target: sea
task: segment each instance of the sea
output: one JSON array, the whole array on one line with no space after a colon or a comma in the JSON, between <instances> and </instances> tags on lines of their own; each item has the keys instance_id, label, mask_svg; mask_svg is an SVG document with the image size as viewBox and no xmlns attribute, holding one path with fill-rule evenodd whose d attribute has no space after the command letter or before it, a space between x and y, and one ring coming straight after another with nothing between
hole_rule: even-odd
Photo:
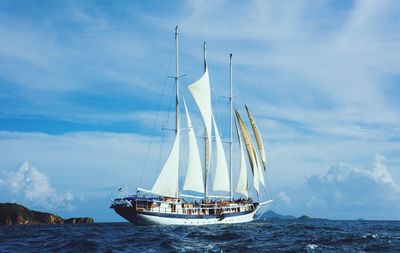
<instances>
[{"instance_id":1,"label":"sea","mask_svg":"<svg viewBox=\"0 0 400 253\"><path fill-rule=\"evenodd\" d=\"M321 220L268 220L243 224L200 226L161 226L157 225L145 226L137 226L127 223L62 224L58 225L17 225L0 227L0 252L400 252L400 221L343 221Z\"/></svg>"}]
</instances>

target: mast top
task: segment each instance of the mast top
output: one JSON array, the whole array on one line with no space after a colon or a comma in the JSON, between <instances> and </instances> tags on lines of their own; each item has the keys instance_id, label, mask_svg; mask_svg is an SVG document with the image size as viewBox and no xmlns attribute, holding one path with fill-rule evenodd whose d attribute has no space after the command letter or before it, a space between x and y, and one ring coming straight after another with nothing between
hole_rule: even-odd
<instances>
[{"instance_id":1,"label":"mast top","mask_svg":"<svg viewBox=\"0 0 400 253\"><path fill-rule=\"evenodd\" d=\"M206 43L205 41L203 45L204 57L204 70L206 70L207 66L207 62L206 47Z\"/></svg>"}]
</instances>

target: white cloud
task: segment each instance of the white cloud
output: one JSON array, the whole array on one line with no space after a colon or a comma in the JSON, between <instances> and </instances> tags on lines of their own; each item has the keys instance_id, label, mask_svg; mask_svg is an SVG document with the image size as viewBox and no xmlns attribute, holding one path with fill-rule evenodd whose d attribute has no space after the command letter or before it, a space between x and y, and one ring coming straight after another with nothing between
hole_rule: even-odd
<instances>
[{"instance_id":1,"label":"white cloud","mask_svg":"<svg viewBox=\"0 0 400 253\"><path fill-rule=\"evenodd\" d=\"M3 172L4 178L0 179L0 187L4 188L10 192L12 197L21 197L34 205L42 206L46 208L53 209L61 208L62 207L70 209L74 207L70 204L74 199L73 195L69 190L65 193L58 193L50 184L48 177L43 173L25 161L16 172Z\"/></svg>"},{"instance_id":2,"label":"white cloud","mask_svg":"<svg viewBox=\"0 0 400 253\"><path fill-rule=\"evenodd\" d=\"M291 199L285 192L281 191L282 192L278 192L277 196L281 202L288 206L290 205L291 201Z\"/></svg>"},{"instance_id":3,"label":"white cloud","mask_svg":"<svg viewBox=\"0 0 400 253\"><path fill-rule=\"evenodd\" d=\"M377 154L375 157L374 167L370 168L361 168L341 163L336 166L330 168L326 174L321 176L314 175L309 177L306 184L312 195L311 202L318 203L324 202L328 209L340 211L352 210L353 211L357 210L360 212L367 210L371 212L375 210L386 210L389 208L400 211L400 188L391 175L389 171L383 163L385 158L381 155Z\"/></svg>"},{"instance_id":4,"label":"white cloud","mask_svg":"<svg viewBox=\"0 0 400 253\"><path fill-rule=\"evenodd\" d=\"M52 179L52 183L65 190L74 189L74 195L83 195L88 199L90 194L102 195L108 193L95 191L100 187L107 186L129 185L135 187L139 185L148 186L153 182L160 168L159 164L168 154L170 145L165 144L160 153L160 137L156 136L152 138L136 134L123 134L104 132L78 132L60 135L53 135L41 133L13 132L0 131L0 152L5 159L0 160L0 168L9 168L23 160L27 160L41 168L44 173ZM173 137L171 133L165 132L165 141Z\"/></svg>"}]
</instances>

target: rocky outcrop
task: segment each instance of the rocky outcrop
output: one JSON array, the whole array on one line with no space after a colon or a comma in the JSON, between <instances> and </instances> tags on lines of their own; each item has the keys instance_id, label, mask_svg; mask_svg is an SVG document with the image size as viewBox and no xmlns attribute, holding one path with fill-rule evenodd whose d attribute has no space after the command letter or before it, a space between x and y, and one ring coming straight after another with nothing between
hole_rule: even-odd
<instances>
[{"instance_id":1,"label":"rocky outcrop","mask_svg":"<svg viewBox=\"0 0 400 253\"><path fill-rule=\"evenodd\" d=\"M26 225L35 224L52 224L75 223L93 223L93 218L73 218L65 220L59 216L50 213L34 211L27 208L21 205L13 203L0 203L0 225L7 225L22 224Z\"/></svg>"},{"instance_id":2,"label":"rocky outcrop","mask_svg":"<svg viewBox=\"0 0 400 253\"><path fill-rule=\"evenodd\" d=\"M94 220L92 218L86 217L82 217L84 218L72 218L66 219L65 218L64 223L70 223L74 224L79 223L93 223Z\"/></svg>"}]
</instances>

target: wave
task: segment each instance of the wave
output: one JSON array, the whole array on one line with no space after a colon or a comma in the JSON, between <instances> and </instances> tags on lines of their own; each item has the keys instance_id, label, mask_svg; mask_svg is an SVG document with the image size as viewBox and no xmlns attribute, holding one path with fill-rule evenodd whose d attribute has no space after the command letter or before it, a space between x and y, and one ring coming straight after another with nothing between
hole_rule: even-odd
<instances>
[{"instance_id":1,"label":"wave","mask_svg":"<svg viewBox=\"0 0 400 253\"><path fill-rule=\"evenodd\" d=\"M329 252L372 251L397 252L400 247L400 222L360 221L303 221L283 220L281 221L258 222L243 224L203 226L204 227L162 226L136 226L129 223L64 224L60 225L0 226L0 252L24 252L28 251L41 252L177 252L262 252L266 251L279 252L285 251L302 252Z\"/></svg>"}]
</instances>

